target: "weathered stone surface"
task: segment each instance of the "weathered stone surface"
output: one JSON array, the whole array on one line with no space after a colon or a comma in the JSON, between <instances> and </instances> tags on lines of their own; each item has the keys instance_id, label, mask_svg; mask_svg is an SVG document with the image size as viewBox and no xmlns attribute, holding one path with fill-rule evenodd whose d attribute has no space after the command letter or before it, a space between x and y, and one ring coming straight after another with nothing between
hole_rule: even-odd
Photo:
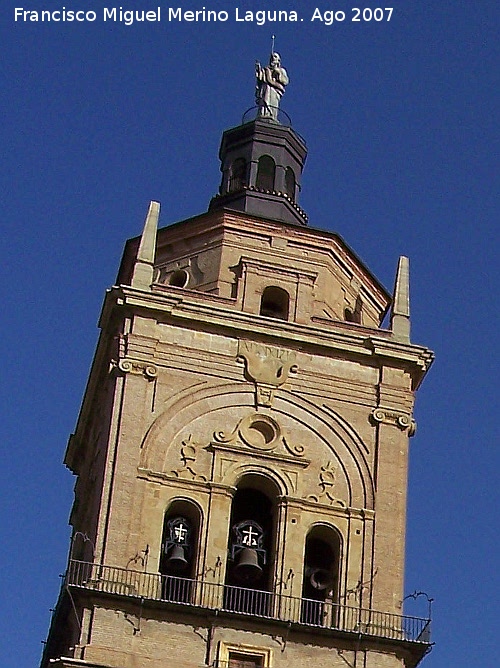
<instances>
[{"instance_id":1,"label":"weathered stone surface","mask_svg":"<svg viewBox=\"0 0 500 668\"><path fill-rule=\"evenodd\" d=\"M272 555L273 592L302 597L306 538L313 527L334 531L339 541L338 570L330 601L357 609L373 608L386 613L402 613L408 444L412 423L413 393L433 358L430 352L397 335L378 327L390 301L385 291L336 235L286 225L221 210L158 231L152 286L140 276L139 265L149 271L153 246L150 236L156 209L150 212L138 258L134 259L134 242L127 247L118 282L124 285L108 293L101 319L102 333L77 429L69 444L66 461L78 477L71 521L76 535L89 537L74 543L73 557L131 571L121 599L79 593L78 610L82 622L68 633L66 653L90 666L165 668L175 656L175 666L190 668L225 661L233 649L264 657L262 665L331 668L359 665L376 668L403 666L404 651L320 634L275 628L263 621L222 621L216 616L223 599L200 615L149 604L142 599L161 597L146 591L140 573L159 573L164 515L172 503L191 501L200 518L193 576L215 584L224 582L228 556L229 520L234 492L245 475L276 491ZM262 294L271 285L289 294L287 316L270 317L261 313ZM357 308L360 322L345 322L345 310ZM59 660L61 666L73 666L70 659Z\"/></svg>"}]
</instances>

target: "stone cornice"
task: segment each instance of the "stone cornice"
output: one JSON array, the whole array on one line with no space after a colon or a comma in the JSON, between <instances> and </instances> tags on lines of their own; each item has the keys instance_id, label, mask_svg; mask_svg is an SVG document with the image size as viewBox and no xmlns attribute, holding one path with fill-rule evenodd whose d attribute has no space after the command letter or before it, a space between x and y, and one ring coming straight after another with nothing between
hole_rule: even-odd
<instances>
[{"instance_id":1,"label":"stone cornice","mask_svg":"<svg viewBox=\"0 0 500 668\"><path fill-rule=\"evenodd\" d=\"M181 478L171 473L167 472L154 471L139 466L137 470L137 475L139 478L148 480L151 482L162 483L174 487L179 487L180 489L184 489L188 486L204 490L205 492L209 490L209 483L205 481Z\"/></svg>"},{"instance_id":2,"label":"stone cornice","mask_svg":"<svg viewBox=\"0 0 500 668\"><path fill-rule=\"evenodd\" d=\"M279 464L285 464L300 468L307 468L312 461L304 458L300 459L288 457L279 454L267 453L259 450L258 455L258 460L269 461ZM229 453L239 456L253 454L252 452L241 448L225 444L220 444L212 441L207 449L209 452L218 451L224 453Z\"/></svg>"},{"instance_id":3,"label":"stone cornice","mask_svg":"<svg viewBox=\"0 0 500 668\"><path fill-rule=\"evenodd\" d=\"M166 288L160 292L141 291L125 286L111 288L107 293L99 325L104 328L116 306L131 310L146 310L163 317L165 321L199 329L214 329L245 338L249 332L265 341L273 341L282 345L304 349L310 346L325 352L337 351L348 357L352 356L377 359L379 364L385 361L390 365L409 367L414 377L414 390L419 384L435 358L431 350L422 346L394 341L390 331L365 328L357 331L343 323L332 323L328 329L315 326L276 320L230 308L235 301L201 293L178 291Z\"/></svg>"},{"instance_id":4,"label":"stone cornice","mask_svg":"<svg viewBox=\"0 0 500 668\"><path fill-rule=\"evenodd\" d=\"M354 517L362 519L372 520L376 517L374 510L366 508L356 508L345 506L344 507L317 502L307 498L285 497L281 497L283 501L287 504L290 509L302 510L307 509L314 509L315 512L321 511L325 516Z\"/></svg>"},{"instance_id":5,"label":"stone cornice","mask_svg":"<svg viewBox=\"0 0 500 668\"><path fill-rule=\"evenodd\" d=\"M77 437L70 440L64 462L74 471L78 439L82 437L87 415L92 402L96 386L109 364L108 345L125 313L145 312L165 322L188 328L211 331L216 330L237 338L246 339L250 331L254 340L303 351L311 349L317 354L342 356L347 359L361 359L375 366L389 365L407 368L413 377L413 389L417 389L434 359L433 353L426 347L395 341L390 331L351 326L350 323L332 322L328 326L307 325L271 319L260 315L234 310L235 300L198 292L167 287L152 291L139 290L128 286L116 286L107 290L99 322L102 329L75 431ZM148 354L147 359L134 358L133 362L153 368L161 362Z\"/></svg>"}]
</instances>

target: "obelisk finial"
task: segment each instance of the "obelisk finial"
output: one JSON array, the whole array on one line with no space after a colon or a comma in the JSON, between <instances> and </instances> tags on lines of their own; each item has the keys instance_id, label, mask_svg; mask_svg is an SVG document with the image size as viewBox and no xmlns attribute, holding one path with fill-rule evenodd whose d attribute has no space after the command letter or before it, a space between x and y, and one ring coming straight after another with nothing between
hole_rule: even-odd
<instances>
[{"instance_id":1,"label":"obelisk finial","mask_svg":"<svg viewBox=\"0 0 500 668\"><path fill-rule=\"evenodd\" d=\"M156 249L157 230L160 211L160 204L155 201L151 201L149 207L134 266L131 284L134 287L149 290L153 281L153 274Z\"/></svg>"},{"instance_id":2,"label":"obelisk finial","mask_svg":"<svg viewBox=\"0 0 500 668\"><path fill-rule=\"evenodd\" d=\"M396 340L406 342L410 342L410 307L409 284L409 259L404 256L400 256L396 275L391 316L391 329Z\"/></svg>"}]
</instances>

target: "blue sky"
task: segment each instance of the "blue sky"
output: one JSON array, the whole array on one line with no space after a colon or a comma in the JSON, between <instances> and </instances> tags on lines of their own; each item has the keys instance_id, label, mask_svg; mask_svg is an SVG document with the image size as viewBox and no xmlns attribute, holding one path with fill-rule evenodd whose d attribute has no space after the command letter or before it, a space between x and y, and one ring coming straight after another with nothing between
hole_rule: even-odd
<instances>
[{"instance_id":1,"label":"blue sky","mask_svg":"<svg viewBox=\"0 0 500 668\"><path fill-rule=\"evenodd\" d=\"M434 649L422 665L428 668L496 668L500 557L497 509L499 503L498 354L498 210L499 8L495 0L394 0L391 21L351 22L353 6L377 8L377 3L318 2L319 10L345 10L346 21L329 26L309 20L315 7L301 0L268 4L242 0L239 11L263 9L296 10L303 22L258 25L233 21L235 4L216 0L206 8L229 11L226 23L167 22L164 4L161 22L130 25L102 21L103 0L59 3L49 0L27 8L94 10L99 18L93 23L38 23L14 21L15 0L4 0L0 12L1 81L3 93L0 134L3 258L0 268L3 309L1 394L2 492L2 665L7 668L37 666L66 559L73 480L61 463L68 436L74 427L97 335L96 324L105 287L113 285L124 241L140 232L150 198L162 201L161 225L204 212L219 183L218 147L222 130L239 124L243 112L253 105L253 61L267 61L272 33L291 81L282 103L309 149L300 202L314 226L337 231L389 289L400 253L411 259L412 339L436 351L436 361L419 392L416 406L417 434L411 441L406 592L422 590L434 598ZM155 9L158 4L137 0L124 8ZM424 612L421 600L406 612ZM204 6L183 4L184 11Z\"/></svg>"}]
</instances>

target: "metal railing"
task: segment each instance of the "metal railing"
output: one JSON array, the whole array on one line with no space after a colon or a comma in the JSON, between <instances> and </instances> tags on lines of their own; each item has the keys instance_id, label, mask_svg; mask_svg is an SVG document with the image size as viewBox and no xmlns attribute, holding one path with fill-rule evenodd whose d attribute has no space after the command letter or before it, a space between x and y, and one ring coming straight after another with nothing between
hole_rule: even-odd
<instances>
[{"instance_id":1,"label":"metal railing","mask_svg":"<svg viewBox=\"0 0 500 668\"><path fill-rule=\"evenodd\" d=\"M314 600L206 581L143 572L79 561L71 560L65 576L65 585L113 595L124 596L175 604L196 608L209 609L306 626L395 640L430 644L430 619L400 615L325 601Z\"/></svg>"},{"instance_id":2,"label":"metal railing","mask_svg":"<svg viewBox=\"0 0 500 668\"><path fill-rule=\"evenodd\" d=\"M272 111L276 117L275 121L270 115L262 114L261 111L262 107L260 105L256 105L246 110L242 117L242 125L255 120L260 120L272 123L286 127L292 127L292 121L289 115L281 108L274 106L267 105L267 110Z\"/></svg>"}]
</instances>

